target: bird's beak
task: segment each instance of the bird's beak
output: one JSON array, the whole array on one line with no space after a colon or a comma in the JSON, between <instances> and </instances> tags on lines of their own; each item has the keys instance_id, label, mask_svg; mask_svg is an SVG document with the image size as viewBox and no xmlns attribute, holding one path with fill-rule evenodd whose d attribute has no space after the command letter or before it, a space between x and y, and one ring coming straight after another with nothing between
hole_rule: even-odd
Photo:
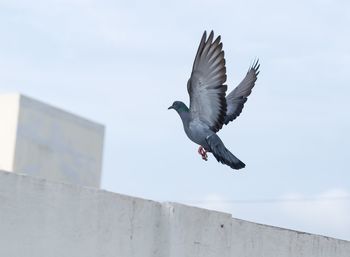
<instances>
[{"instance_id":1,"label":"bird's beak","mask_svg":"<svg viewBox=\"0 0 350 257\"><path fill-rule=\"evenodd\" d=\"M169 109L167 110L174 109L174 108L175 107L171 106L167 108Z\"/></svg>"}]
</instances>

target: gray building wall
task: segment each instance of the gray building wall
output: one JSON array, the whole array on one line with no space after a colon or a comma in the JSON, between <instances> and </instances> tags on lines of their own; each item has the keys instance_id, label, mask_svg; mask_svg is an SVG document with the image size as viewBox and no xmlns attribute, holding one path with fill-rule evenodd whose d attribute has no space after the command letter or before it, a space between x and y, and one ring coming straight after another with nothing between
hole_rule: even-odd
<instances>
[{"instance_id":1,"label":"gray building wall","mask_svg":"<svg viewBox=\"0 0 350 257\"><path fill-rule=\"evenodd\" d=\"M15 173L0 171L0 256L13 257L103 257L237 257L293 257L350 257L350 242L326 237L273 227L235 219L229 214L192 207L174 203L161 203L108 192L102 190L49 181Z\"/></svg>"},{"instance_id":2,"label":"gray building wall","mask_svg":"<svg viewBox=\"0 0 350 257\"><path fill-rule=\"evenodd\" d=\"M0 119L2 122L0 128L0 169L6 170L18 173L25 173L34 176L47 179L81 185L95 187L99 187L101 178L104 132L104 126L47 104L41 102L20 94L0 94Z\"/></svg>"}]
</instances>

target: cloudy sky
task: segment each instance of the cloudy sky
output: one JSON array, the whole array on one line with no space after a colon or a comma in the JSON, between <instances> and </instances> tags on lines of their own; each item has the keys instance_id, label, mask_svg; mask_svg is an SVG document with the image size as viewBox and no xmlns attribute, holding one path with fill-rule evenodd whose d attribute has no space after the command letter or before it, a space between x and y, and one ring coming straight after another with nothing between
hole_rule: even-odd
<instances>
[{"instance_id":1,"label":"cloudy sky","mask_svg":"<svg viewBox=\"0 0 350 257\"><path fill-rule=\"evenodd\" d=\"M0 0L0 92L20 92L91 119L106 125L105 149L102 187L111 191L161 201L174 201L232 213L237 218L350 240L350 90L348 70L350 61L350 3L344 0L276 1L272 0L258 1L178 1L170 3L164 1L46 0L38 1ZM197 152L197 146L187 139L178 116L167 108L175 100L188 101L186 86L195 53L203 31L212 29L222 36L226 58L229 90L233 89L244 76L253 59L258 56L261 61L261 71L255 88L239 118L219 133L227 147L248 166L243 170L236 172L218 163L211 155L208 162L203 162Z\"/></svg>"}]
</instances>

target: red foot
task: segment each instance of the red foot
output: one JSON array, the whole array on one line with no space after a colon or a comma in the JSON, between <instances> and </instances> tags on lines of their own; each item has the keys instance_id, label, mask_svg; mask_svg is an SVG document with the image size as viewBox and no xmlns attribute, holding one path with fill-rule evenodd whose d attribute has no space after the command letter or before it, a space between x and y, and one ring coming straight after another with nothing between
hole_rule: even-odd
<instances>
[{"instance_id":1,"label":"red foot","mask_svg":"<svg viewBox=\"0 0 350 257\"><path fill-rule=\"evenodd\" d=\"M201 146L200 146L198 150L198 152L202 157L203 160L207 161L208 159L207 151Z\"/></svg>"}]
</instances>

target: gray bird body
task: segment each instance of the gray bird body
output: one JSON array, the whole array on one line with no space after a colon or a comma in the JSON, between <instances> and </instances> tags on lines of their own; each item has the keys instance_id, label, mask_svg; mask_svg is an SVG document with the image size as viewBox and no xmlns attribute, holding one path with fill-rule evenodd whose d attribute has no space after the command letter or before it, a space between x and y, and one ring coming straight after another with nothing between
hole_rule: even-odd
<instances>
[{"instance_id":1,"label":"gray bird body","mask_svg":"<svg viewBox=\"0 0 350 257\"><path fill-rule=\"evenodd\" d=\"M210 151L210 148L206 140L206 137L215 134L208 126L208 125L201 121L197 119L194 119L190 121L186 121L185 120L186 124L184 122L184 129L186 134L189 138L190 139L197 144L202 146L208 151Z\"/></svg>"},{"instance_id":2,"label":"gray bird body","mask_svg":"<svg viewBox=\"0 0 350 257\"><path fill-rule=\"evenodd\" d=\"M225 146L216 133L222 128L223 124L227 124L239 116L248 97L249 96L257 78L259 66L258 61L254 63L241 83L226 97L227 85L224 85L226 78L226 71L224 53L220 40L220 36L213 42L213 31L206 39L206 32L204 32L195 59L190 79L188 80L187 87L190 98L190 109L182 102L176 101L168 109L175 109L180 116L184 126L184 130L189 139L201 146L207 151L212 153L218 161L229 166L234 169L241 169L246 165L233 155Z\"/></svg>"},{"instance_id":3,"label":"gray bird body","mask_svg":"<svg viewBox=\"0 0 350 257\"><path fill-rule=\"evenodd\" d=\"M206 136L214 133L206 124L197 119L192 117L191 113L188 111L180 111L182 110L178 111L178 112L183 124L184 130L189 139L199 145L201 145L207 150L209 150L209 146L207 144L205 138ZM185 104L181 102L177 103L182 104L185 106ZM176 103L174 103L175 105L176 107ZM186 107L188 110L187 106Z\"/></svg>"}]
</instances>

